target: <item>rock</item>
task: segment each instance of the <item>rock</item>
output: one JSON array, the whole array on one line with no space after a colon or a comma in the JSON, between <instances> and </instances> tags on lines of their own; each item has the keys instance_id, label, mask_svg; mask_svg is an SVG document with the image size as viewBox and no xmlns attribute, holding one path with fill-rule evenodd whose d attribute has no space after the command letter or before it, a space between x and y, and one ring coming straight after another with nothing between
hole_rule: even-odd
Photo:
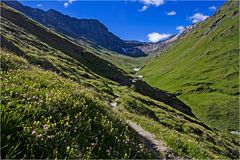
<instances>
[{"instance_id":1,"label":"rock","mask_svg":"<svg viewBox=\"0 0 240 160\"><path fill-rule=\"evenodd\" d=\"M230 131L230 133L236 135L240 135L240 132L238 131Z\"/></svg>"},{"instance_id":2,"label":"rock","mask_svg":"<svg viewBox=\"0 0 240 160\"><path fill-rule=\"evenodd\" d=\"M144 76L140 75L136 77L140 80L144 78L142 77Z\"/></svg>"},{"instance_id":3,"label":"rock","mask_svg":"<svg viewBox=\"0 0 240 160\"><path fill-rule=\"evenodd\" d=\"M117 103L115 102L110 102L110 106L113 108L116 108L117 107Z\"/></svg>"},{"instance_id":4,"label":"rock","mask_svg":"<svg viewBox=\"0 0 240 160\"><path fill-rule=\"evenodd\" d=\"M138 68L133 68L133 70L137 72L138 71L142 68L140 67Z\"/></svg>"},{"instance_id":5,"label":"rock","mask_svg":"<svg viewBox=\"0 0 240 160\"><path fill-rule=\"evenodd\" d=\"M134 46L138 43L137 42L131 43L127 43L109 31L107 27L102 24L102 23L95 19L79 19L68 16L61 13L53 9L46 11L40 9L28 7L23 5L17 1L13 0L11 1L5 0L1 2L21 12L32 19L36 21L49 28L53 29L58 32L73 38L75 39L93 42L94 44L99 45L108 49L119 53L128 55L133 56L144 56L145 54L144 52ZM141 45L140 41L138 44Z\"/></svg>"}]
</instances>

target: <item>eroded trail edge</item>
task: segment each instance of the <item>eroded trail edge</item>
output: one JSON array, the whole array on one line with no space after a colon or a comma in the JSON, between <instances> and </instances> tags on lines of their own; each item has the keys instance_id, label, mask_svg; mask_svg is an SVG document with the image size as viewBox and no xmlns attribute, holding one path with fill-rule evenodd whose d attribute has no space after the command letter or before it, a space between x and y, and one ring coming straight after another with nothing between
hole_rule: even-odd
<instances>
[{"instance_id":1,"label":"eroded trail edge","mask_svg":"<svg viewBox=\"0 0 240 160\"><path fill-rule=\"evenodd\" d=\"M132 121L128 120L127 119L127 123L132 129L136 131L143 141L143 142L147 148L153 151L158 157L158 158L163 159L185 159L181 157L179 157L172 152L162 141L156 139L155 135L145 130L140 126L136 123Z\"/></svg>"}]
</instances>

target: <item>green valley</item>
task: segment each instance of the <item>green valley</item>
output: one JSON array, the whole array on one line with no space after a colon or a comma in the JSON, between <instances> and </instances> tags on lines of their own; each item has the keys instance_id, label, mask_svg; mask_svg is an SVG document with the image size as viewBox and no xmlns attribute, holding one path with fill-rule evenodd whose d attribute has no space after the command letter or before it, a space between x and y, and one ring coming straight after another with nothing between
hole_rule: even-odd
<instances>
[{"instance_id":1,"label":"green valley","mask_svg":"<svg viewBox=\"0 0 240 160\"><path fill-rule=\"evenodd\" d=\"M145 80L152 85L162 89L168 90L177 95L180 99L191 107L195 115L206 123L221 130L230 131L235 130L239 130L239 50L239 13L238 2L226 2L215 14L204 22L199 23L190 33L183 37L171 48L155 60L151 61L139 74L145 75Z\"/></svg>"},{"instance_id":2,"label":"green valley","mask_svg":"<svg viewBox=\"0 0 240 160\"><path fill-rule=\"evenodd\" d=\"M179 39L162 53L140 57L130 57L107 49L87 40L74 38L46 27L23 13L1 2L1 23L0 27L1 39L0 55L1 95L1 159L8 159L235 159L239 158L240 141L239 136L228 132L233 131L238 131L239 105L239 20L237 2L227 2L211 17L205 21L200 23L189 33Z\"/></svg>"}]
</instances>

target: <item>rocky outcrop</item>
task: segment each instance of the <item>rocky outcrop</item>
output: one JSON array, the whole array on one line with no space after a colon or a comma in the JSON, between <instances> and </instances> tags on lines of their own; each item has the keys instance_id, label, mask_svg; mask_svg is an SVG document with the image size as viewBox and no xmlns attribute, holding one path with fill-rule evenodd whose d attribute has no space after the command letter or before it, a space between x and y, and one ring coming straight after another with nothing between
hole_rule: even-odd
<instances>
[{"instance_id":1,"label":"rocky outcrop","mask_svg":"<svg viewBox=\"0 0 240 160\"><path fill-rule=\"evenodd\" d=\"M32 19L40 23L45 26L54 30L60 33L71 37L75 39L86 39L91 41L96 44L113 51L123 54L133 56L141 56L145 55L144 52L137 48L134 48L132 44L127 43L109 31L107 27L105 27L102 23L95 19L77 19L61 13L53 9L51 9L45 12L45 11L36 8L32 8L27 6L23 6L20 2L13 0L11 1L2 1L2 2L15 9L23 13Z\"/></svg>"},{"instance_id":2,"label":"rocky outcrop","mask_svg":"<svg viewBox=\"0 0 240 160\"><path fill-rule=\"evenodd\" d=\"M151 54L151 55L153 54L158 55L162 53L170 47L178 40L182 37L189 33L190 32L194 29L195 25L192 25L185 27L185 29L181 32L177 34L172 36L168 39L167 40L154 43L147 43L137 46L137 48L144 52L146 54Z\"/></svg>"}]
</instances>

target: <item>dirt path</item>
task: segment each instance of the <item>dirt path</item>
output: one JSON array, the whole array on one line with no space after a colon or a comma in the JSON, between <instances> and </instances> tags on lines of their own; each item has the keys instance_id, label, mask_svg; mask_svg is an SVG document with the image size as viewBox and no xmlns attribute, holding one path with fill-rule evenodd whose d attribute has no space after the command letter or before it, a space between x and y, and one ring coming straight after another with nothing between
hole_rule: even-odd
<instances>
[{"instance_id":1,"label":"dirt path","mask_svg":"<svg viewBox=\"0 0 240 160\"><path fill-rule=\"evenodd\" d=\"M126 121L129 126L138 133L146 147L154 152L158 158L163 159L176 159L180 160L185 158L177 157L172 151L168 149L164 143L156 139L155 137L156 136L151 133L145 130L140 126L136 123L129 120Z\"/></svg>"},{"instance_id":2,"label":"dirt path","mask_svg":"<svg viewBox=\"0 0 240 160\"><path fill-rule=\"evenodd\" d=\"M132 121L128 120L127 119L127 124L134 130L136 131L145 145L148 149L153 151L156 155L158 159L174 159L180 160L184 159L184 158L176 156L169 148L167 148L165 144L161 141L156 139L155 135L145 130L140 126L136 123ZM115 95L115 97L113 101L109 102L109 106L110 105L112 109L116 109L117 105L117 101L118 101L120 96L119 95Z\"/></svg>"}]
</instances>

